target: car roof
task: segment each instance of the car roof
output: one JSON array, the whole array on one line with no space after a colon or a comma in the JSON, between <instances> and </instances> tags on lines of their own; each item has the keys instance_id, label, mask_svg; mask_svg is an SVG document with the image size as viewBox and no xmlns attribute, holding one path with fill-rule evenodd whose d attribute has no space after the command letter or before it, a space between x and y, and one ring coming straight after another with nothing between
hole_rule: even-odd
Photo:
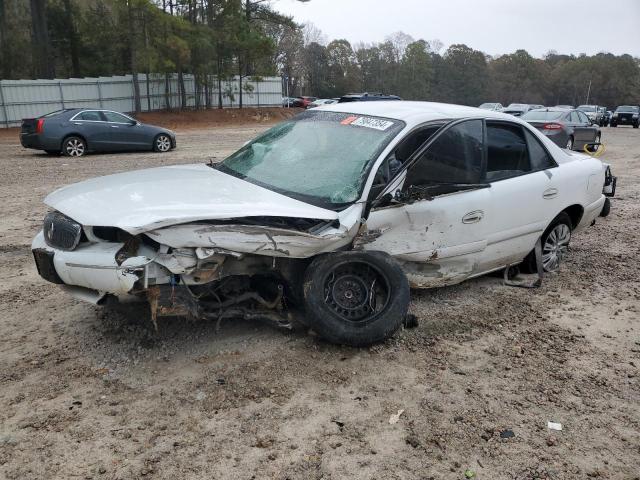
<instances>
[{"instance_id":1,"label":"car roof","mask_svg":"<svg viewBox=\"0 0 640 480\"><path fill-rule=\"evenodd\" d=\"M491 118L514 120L512 116L498 112L494 112L473 107L432 102L406 101L386 101L382 100L374 102L354 102L333 104L317 107L318 110L382 117L403 121L410 126L434 120L466 118L471 117Z\"/></svg>"}]
</instances>

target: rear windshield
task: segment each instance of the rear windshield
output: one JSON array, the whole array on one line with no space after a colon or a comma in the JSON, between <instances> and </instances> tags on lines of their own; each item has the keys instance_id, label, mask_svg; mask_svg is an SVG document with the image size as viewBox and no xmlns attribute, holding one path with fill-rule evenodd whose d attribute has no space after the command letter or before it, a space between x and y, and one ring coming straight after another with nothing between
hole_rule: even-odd
<instances>
[{"instance_id":1,"label":"rear windshield","mask_svg":"<svg viewBox=\"0 0 640 480\"><path fill-rule=\"evenodd\" d=\"M547 111L530 111L520 117L522 120L541 121L553 120L557 120L564 116L567 112Z\"/></svg>"},{"instance_id":2,"label":"rear windshield","mask_svg":"<svg viewBox=\"0 0 640 480\"><path fill-rule=\"evenodd\" d=\"M578 110L585 112L592 112L596 111L595 106L584 105L577 107L577 109Z\"/></svg>"},{"instance_id":3,"label":"rear windshield","mask_svg":"<svg viewBox=\"0 0 640 480\"><path fill-rule=\"evenodd\" d=\"M616 112L627 113L638 113L640 109L640 107L634 106L619 106L616 110Z\"/></svg>"},{"instance_id":4,"label":"rear windshield","mask_svg":"<svg viewBox=\"0 0 640 480\"><path fill-rule=\"evenodd\" d=\"M329 208L349 203L358 199L371 166L381 152L403 127L405 123L398 120L361 115L330 112L320 112L311 110L277 125L223 161L219 166L220 170L266 188L315 205Z\"/></svg>"}]
</instances>

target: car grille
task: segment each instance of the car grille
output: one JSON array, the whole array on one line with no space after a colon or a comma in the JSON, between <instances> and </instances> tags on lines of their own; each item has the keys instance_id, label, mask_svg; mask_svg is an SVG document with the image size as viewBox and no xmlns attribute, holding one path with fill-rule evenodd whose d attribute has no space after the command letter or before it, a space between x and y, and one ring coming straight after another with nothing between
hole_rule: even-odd
<instances>
[{"instance_id":1,"label":"car grille","mask_svg":"<svg viewBox=\"0 0 640 480\"><path fill-rule=\"evenodd\" d=\"M45 217L43 230L45 242L51 247L62 250L69 251L75 249L80 241L82 234L82 229L81 225L68 217L58 212L50 212Z\"/></svg>"}]
</instances>

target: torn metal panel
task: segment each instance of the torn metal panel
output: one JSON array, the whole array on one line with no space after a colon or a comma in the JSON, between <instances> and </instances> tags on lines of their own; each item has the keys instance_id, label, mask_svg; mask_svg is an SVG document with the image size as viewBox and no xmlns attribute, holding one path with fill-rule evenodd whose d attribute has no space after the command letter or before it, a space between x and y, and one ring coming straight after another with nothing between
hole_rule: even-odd
<instances>
[{"instance_id":1,"label":"torn metal panel","mask_svg":"<svg viewBox=\"0 0 640 480\"><path fill-rule=\"evenodd\" d=\"M360 215L362 207L359 203L341 212L338 227L328 226L313 234L306 232L258 225L226 224L219 225L199 223L179 225L147 232L156 242L176 248L180 247L199 248L201 256L206 249L213 249L213 252L233 252L277 257L306 258L320 253L332 251L350 244L359 227Z\"/></svg>"}]
</instances>

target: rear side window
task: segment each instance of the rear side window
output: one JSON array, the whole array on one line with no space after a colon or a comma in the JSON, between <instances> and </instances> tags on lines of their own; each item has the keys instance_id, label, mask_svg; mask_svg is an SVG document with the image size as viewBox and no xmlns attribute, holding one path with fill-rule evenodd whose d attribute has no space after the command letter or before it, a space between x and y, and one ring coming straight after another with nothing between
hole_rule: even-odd
<instances>
[{"instance_id":1,"label":"rear side window","mask_svg":"<svg viewBox=\"0 0 640 480\"><path fill-rule=\"evenodd\" d=\"M516 125L500 124L487 124L487 163L486 178L488 182L497 181L522 175L531 171L528 149L527 143L522 128Z\"/></svg>"},{"instance_id":2,"label":"rear side window","mask_svg":"<svg viewBox=\"0 0 640 480\"><path fill-rule=\"evenodd\" d=\"M482 167L482 158L483 122L479 120L469 120L452 127L435 140L408 170L405 186L449 183L479 183Z\"/></svg>"},{"instance_id":3,"label":"rear side window","mask_svg":"<svg viewBox=\"0 0 640 480\"><path fill-rule=\"evenodd\" d=\"M86 111L77 115L76 119L80 120L91 121L103 121L103 119L98 111Z\"/></svg>"},{"instance_id":4,"label":"rear side window","mask_svg":"<svg viewBox=\"0 0 640 480\"><path fill-rule=\"evenodd\" d=\"M525 129L525 134L529 149L529 153L531 168L532 171L544 170L550 168L556 167L557 165L544 148L540 142L532 133Z\"/></svg>"}]
</instances>

